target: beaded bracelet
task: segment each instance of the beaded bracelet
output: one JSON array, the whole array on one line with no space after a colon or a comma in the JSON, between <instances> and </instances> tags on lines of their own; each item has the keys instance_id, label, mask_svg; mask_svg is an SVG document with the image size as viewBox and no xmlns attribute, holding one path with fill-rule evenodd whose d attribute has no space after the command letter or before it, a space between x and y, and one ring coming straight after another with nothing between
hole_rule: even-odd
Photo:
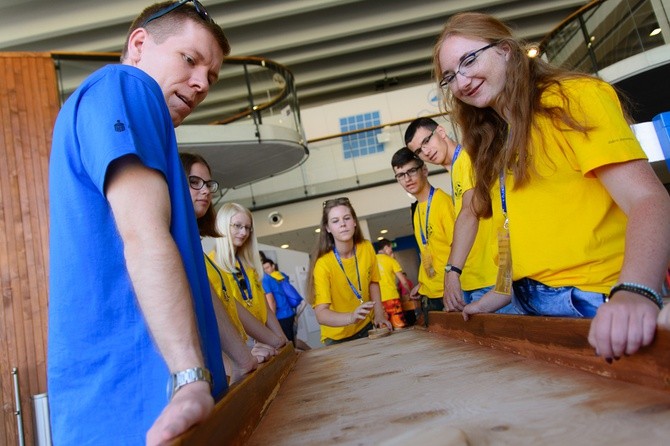
<instances>
[{"instance_id":1,"label":"beaded bracelet","mask_svg":"<svg viewBox=\"0 0 670 446\"><path fill-rule=\"evenodd\" d=\"M651 288L644 285L639 284L630 282L623 282L614 286L611 290L608 297L605 300L607 303L617 291L626 291L634 293L643 296L647 298L653 302L661 309L663 308L663 301L660 295L656 291Z\"/></svg>"}]
</instances>

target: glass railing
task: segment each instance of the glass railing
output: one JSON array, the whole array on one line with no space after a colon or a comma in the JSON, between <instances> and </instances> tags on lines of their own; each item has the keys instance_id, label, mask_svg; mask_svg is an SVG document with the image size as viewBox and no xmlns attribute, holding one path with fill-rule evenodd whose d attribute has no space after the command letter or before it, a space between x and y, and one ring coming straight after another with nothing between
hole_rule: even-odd
<instances>
[{"instance_id":1,"label":"glass railing","mask_svg":"<svg viewBox=\"0 0 670 446\"><path fill-rule=\"evenodd\" d=\"M599 0L590 3L567 18L540 43L540 53L552 64L589 73L596 74L603 69L635 55L666 44L670 38L670 27L664 1L650 0Z\"/></svg>"},{"instance_id":2,"label":"glass railing","mask_svg":"<svg viewBox=\"0 0 670 446\"><path fill-rule=\"evenodd\" d=\"M304 133L301 122L293 74L284 66L268 59L256 57L226 57L219 75L219 81L211 88L207 98L184 122L184 124L224 124L247 121L257 124L272 124L297 131L301 138L300 145L305 143ZM73 53L53 52L52 56L56 65L61 101L65 100L81 83L89 74L106 64L119 62L119 53Z\"/></svg>"},{"instance_id":3,"label":"glass railing","mask_svg":"<svg viewBox=\"0 0 670 446\"><path fill-rule=\"evenodd\" d=\"M412 120L406 120L311 140L308 141L310 156L301 166L288 172L242 187L224 191L221 201L234 201L254 210L336 194L344 194L348 192L395 182L391 165L391 159L394 153L404 145L404 133L407 126ZM347 156L345 145L353 139L358 140L372 141L376 148L372 153L359 153L355 156ZM447 129L451 129L452 137L455 132L454 127L440 115L431 116ZM430 174L444 172L445 168L428 164Z\"/></svg>"}]
</instances>

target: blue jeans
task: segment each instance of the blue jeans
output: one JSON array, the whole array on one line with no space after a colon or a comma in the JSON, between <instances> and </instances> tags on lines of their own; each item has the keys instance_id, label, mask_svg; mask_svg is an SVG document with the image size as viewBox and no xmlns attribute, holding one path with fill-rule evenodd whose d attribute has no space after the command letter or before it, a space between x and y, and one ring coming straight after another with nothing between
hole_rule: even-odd
<instances>
[{"instance_id":1,"label":"blue jeans","mask_svg":"<svg viewBox=\"0 0 670 446\"><path fill-rule=\"evenodd\" d=\"M477 301L483 297L486 293L494 288L494 286L489 286L483 288L467 291L463 290L463 294L465 303L468 304ZM495 313L500 314L524 314L521 310L516 309L512 302L509 303L495 312Z\"/></svg>"},{"instance_id":2,"label":"blue jeans","mask_svg":"<svg viewBox=\"0 0 670 446\"><path fill-rule=\"evenodd\" d=\"M514 293L512 302L516 308L524 314L548 316L571 317L583 317L590 318L594 317L599 306L604 303L605 295L601 293L583 291L574 287L551 287L529 278L525 278L513 282Z\"/></svg>"}]
</instances>

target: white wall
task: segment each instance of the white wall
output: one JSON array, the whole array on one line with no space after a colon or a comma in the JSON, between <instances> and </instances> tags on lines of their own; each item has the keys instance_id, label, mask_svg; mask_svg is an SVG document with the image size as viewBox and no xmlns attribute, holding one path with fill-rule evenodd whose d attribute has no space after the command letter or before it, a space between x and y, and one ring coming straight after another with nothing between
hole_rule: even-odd
<instances>
[{"instance_id":1,"label":"white wall","mask_svg":"<svg viewBox=\"0 0 670 446\"><path fill-rule=\"evenodd\" d=\"M437 90L433 83L385 92L362 97L309 108L301 109L301 116L307 139L312 139L340 133L339 118L379 110L381 122L386 123L411 119L420 116L434 114L439 112L436 96Z\"/></svg>"}]
</instances>

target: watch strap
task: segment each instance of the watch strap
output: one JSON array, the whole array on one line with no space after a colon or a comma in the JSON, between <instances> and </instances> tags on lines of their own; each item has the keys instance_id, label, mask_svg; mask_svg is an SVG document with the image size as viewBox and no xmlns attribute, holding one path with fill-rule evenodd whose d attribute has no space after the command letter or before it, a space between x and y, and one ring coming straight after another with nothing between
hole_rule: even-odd
<instances>
[{"instance_id":1,"label":"watch strap","mask_svg":"<svg viewBox=\"0 0 670 446\"><path fill-rule=\"evenodd\" d=\"M188 384L199 381L204 381L208 382L211 389L212 383L212 379L210 371L208 369L200 367L195 367L180 371L171 375L168 384L168 399L171 400L175 393L182 387Z\"/></svg>"},{"instance_id":2,"label":"watch strap","mask_svg":"<svg viewBox=\"0 0 670 446\"><path fill-rule=\"evenodd\" d=\"M450 264L447 264L445 267L445 272L455 272L459 275L461 275L463 270Z\"/></svg>"}]
</instances>

